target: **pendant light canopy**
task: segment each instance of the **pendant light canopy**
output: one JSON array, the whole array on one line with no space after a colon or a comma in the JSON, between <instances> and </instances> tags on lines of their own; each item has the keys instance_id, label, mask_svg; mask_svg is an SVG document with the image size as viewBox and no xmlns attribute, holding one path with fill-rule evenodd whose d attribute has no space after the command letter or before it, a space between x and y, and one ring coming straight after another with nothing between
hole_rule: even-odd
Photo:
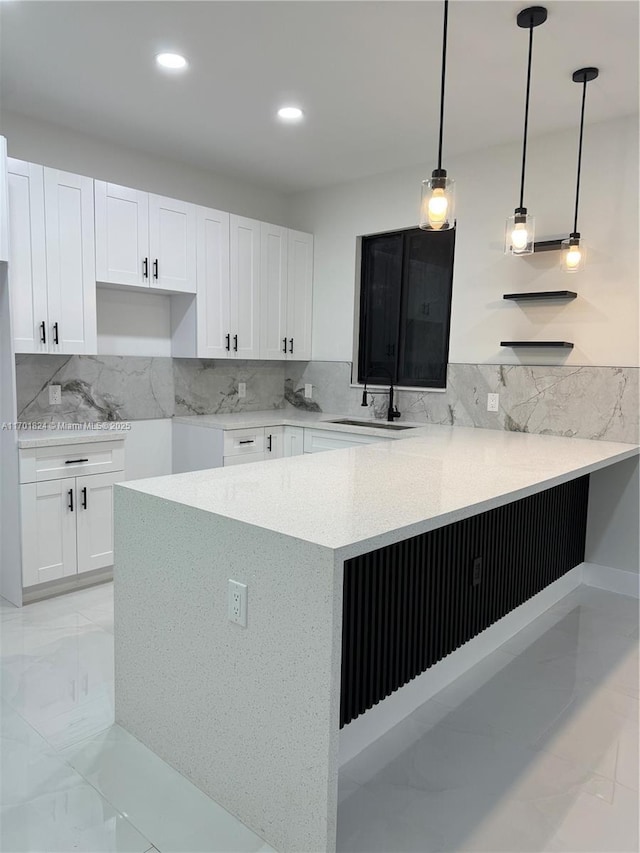
<instances>
[{"instance_id":1,"label":"pendant light canopy","mask_svg":"<svg viewBox=\"0 0 640 853\"><path fill-rule=\"evenodd\" d=\"M420 220L419 225L420 229L441 231L450 229L455 226L455 181L447 176L447 171L442 168L442 159L446 60L449 0L444 0L444 11L442 57L438 162L437 168L433 170L431 178L422 181Z\"/></svg>"},{"instance_id":2,"label":"pendant light canopy","mask_svg":"<svg viewBox=\"0 0 640 853\"><path fill-rule=\"evenodd\" d=\"M561 267L565 272L574 273L583 269L586 256L586 250L578 229L578 217L583 138L585 106L587 83L597 78L600 70L592 66L575 71L572 76L573 81L582 85L582 96L579 139L577 169L576 191L573 230L568 239L562 242L561 253Z\"/></svg>"},{"instance_id":3,"label":"pendant light canopy","mask_svg":"<svg viewBox=\"0 0 640 853\"><path fill-rule=\"evenodd\" d=\"M534 253L534 218L528 214L527 209L524 205L524 192L530 93L533 39L533 29L547 20L547 9L538 5L522 10L517 17L517 24L520 28L529 29L529 43L525 106L521 177L519 206L515 208L514 215L507 219L505 235L505 254L520 255Z\"/></svg>"}]
</instances>

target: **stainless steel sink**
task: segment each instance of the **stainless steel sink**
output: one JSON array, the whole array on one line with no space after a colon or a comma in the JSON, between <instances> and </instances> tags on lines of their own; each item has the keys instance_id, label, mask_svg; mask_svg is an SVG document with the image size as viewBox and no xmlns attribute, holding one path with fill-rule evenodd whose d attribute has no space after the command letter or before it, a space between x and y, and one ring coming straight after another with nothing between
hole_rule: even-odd
<instances>
[{"instance_id":1,"label":"stainless steel sink","mask_svg":"<svg viewBox=\"0 0 640 853\"><path fill-rule=\"evenodd\" d=\"M367 427L376 429L391 430L403 430L415 428L413 425L402 425L393 423L381 422L376 422L360 420L343 419L339 419L327 422L330 423L362 427Z\"/></svg>"}]
</instances>

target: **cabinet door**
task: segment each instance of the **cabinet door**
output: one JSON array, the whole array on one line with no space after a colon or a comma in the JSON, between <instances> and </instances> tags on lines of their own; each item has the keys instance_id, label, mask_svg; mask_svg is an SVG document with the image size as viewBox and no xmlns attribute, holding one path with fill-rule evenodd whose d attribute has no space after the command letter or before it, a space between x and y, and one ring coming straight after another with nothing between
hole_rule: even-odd
<instances>
[{"instance_id":1,"label":"cabinet door","mask_svg":"<svg viewBox=\"0 0 640 853\"><path fill-rule=\"evenodd\" d=\"M114 561L113 550L113 485L124 478L123 472L110 473L76 478L77 516L77 569L78 573L112 566Z\"/></svg>"},{"instance_id":2,"label":"cabinet door","mask_svg":"<svg viewBox=\"0 0 640 853\"><path fill-rule=\"evenodd\" d=\"M265 435L265 459L276 459L284 457L284 426L277 426L275 427L265 427L264 431Z\"/></svg>"},{"instance_id":3,"label":"cabinet door","mask_svg":"<svg viewBox=\"0 0 640 853\"><path fill-rule=\"evenodd\" d=\"M8 176L6 138L0 135L0 262L9 262L9 256L8 210L8 187L7 182Z\"/></svg>"},{"instance_id":4,"label":"cabinet door","mask_svg":"<svg viewBox=\"0 0 640 853\"><path fill-rule=\"evenodd\" d=\"M246 359L256 359L260 358L259 307L260 253L261 222L232 215L230 219L230 282L231 352L233 356Z\"/></svg>"},{"instance_id":5,"label":"cabinet door","mask_svg":"<svg viewBox=\"0 0 640 853\"><path fill-rule=\"evenodd\" d=\"M76 574L76 528L77 494L75 477L58 480L21 485L23 586L26 587Z\"/></svg>"},{"instance_id":6,"label":"cabinet door","mask_svg":"<svg viewBox=\"0 0 640 853\"><path fill-rule=\"evenodd\" d=\"M100 181L94 181L95 199L96 276L98 281L115 284L148 287L150 283L151 265L149 254L148 193Z\"/></svg>"},{"instance_id":7,"label":"cabinet door","mask_svg":"<svg viewBox=\"0 0 640 853\"><path fill-rule=\"evenodd\" d=\"M229 214L217 210L197 207L197 355L201 358L227 358L230 354L231 329L230 325L229 242Z\"/></svg>"},{"instance_id":8,"label":"cabinet door","mask_svg":"<svg viewBox=\"0 0 640 853\"><path fill-rule=\"evenodd\" d=\"M196 293L196 207L192 204L151 194L149 198L149 243L151 270L150 281L152 287L171 291Z\"/></svg>"},{"instance_id":9,"label":"cabinet door","mask_svg":"<svg viewBox=\"0 0 640 853\"><path fill-rule=\"evenodd\" d=\"M93 180L57 170L44 168L45 220L49 322L49 351L53 353L72 354L95 354L97 350Z\"/></svg>"},{"instance_id":10,"label":"cabinet door","mask_svg":"<svg viewBox=\"0 0 640 853\"><path fill-rule=\"evenodd\" d=\"M287 267L288 263L287 244L287 228L261 223L260 290L260 358L264 359L283 360L287 351Z\"/></svg>"},{"instance_id":11,"label":"cabinet door","mask_svg":"<svg viewBox=\"0 0 640 853\"><path fill-rule=\"evenodd\" d=\"M290 457L303 454L304 450L303 446L304 438L304 429L300 427L285 426L283 438L283 457Z\"/></svg>"},{"instance_id":12,"label":"cabinet door","mask_svg":"<svg viewBox=\"0 0 640 853\"><path fill-rule=\"evenodd\" d=\"M313 235L297 231L290 230L288 236L288 284L287 315L288 357L308 361L311 357L312 311L313 263Z\"/></svg>"},{"instance_id":13,"label":"cabinet door","mask_svg":"<svg viewBox=\"0 0 640 853\"><path fill-rule=\"evenodd\" d=\"M8 158L9 236L10 246L8 276L11 299L12 321L15 351L19 353L47 353L49 340L46 270L44 200L43 167Z\"/></svg>"}]
</instances>

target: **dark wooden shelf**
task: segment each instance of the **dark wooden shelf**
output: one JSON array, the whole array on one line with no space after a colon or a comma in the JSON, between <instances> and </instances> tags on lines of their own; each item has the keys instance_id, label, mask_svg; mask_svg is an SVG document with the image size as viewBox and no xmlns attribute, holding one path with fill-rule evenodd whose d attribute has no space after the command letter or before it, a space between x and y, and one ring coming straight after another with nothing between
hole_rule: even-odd
<instances>
[{"instance_id":1,"label":"dark wooden shelf","mask_svg":"<svg viewBox=\"0 0 640 853\"><path fill-rule=\"evenodd\" d=\"M574 346L573 342L559 341L501 341L500 344L502 347L515 348L573 348Z\"/></svg>"},{"instance_id":2,"label":"dark wooden shelf","mask_svg":"<svg viewBox=\"0 0 640 853\"><path fill-rule=\"evenodd\" d=\"M551 240L547 240L534 242L534 254L536 253L552 251L557 251L561 249L562 243L566 238L559 238Z\"/></svg>"},{"instance_id":3,"label":"dark wooden shelf","mask_svg":"<svg viewBox=\"0 0 640 853\"><path fill-rule=\"evenodd\" d=\"M556 291L550 291L515 293L504 294L502 299L511 300L549 300L562 299L571 300L577 298L577 293L572 291L564 290L558 290Z\"/></svg>"}]
</instances>

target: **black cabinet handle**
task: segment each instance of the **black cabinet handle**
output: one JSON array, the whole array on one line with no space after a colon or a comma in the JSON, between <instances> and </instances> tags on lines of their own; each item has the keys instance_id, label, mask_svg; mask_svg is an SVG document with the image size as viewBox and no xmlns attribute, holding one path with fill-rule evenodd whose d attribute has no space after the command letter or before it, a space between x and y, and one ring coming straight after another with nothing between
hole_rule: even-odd
<instances>
[{"instance_id":1,"label":"black cabinet handle","mask_svg":"<svg viewBox=\"0 0 640 853\"><path fill-rule=\"evenodd\" d=\"M43 320L40 324L40 340L42 343L46 343L46 326L44 321Z\"/></svg>"},{"instance_id":2,"label":"black cabinet handle","mask_svg":"<svg viewBox=\"0 0 640 853\"><path fill-rule=\"evenodd\" d=\"M270 453L272 450L272 435L268 435L267 438L268 443L267 448L267 449Z\"/></svg>"},{"instance_id":3,"label":"black cabinet handle","mask_svg":"<svg viewBox=\"0 0 640 853\"><path fill-rule=\"evenodd\" d=\"M149 275L148 264L148 259L146 256L143 261L143 277L144 279L148 279Z\"/></svg>"},{"instance_id":4,"label":"black cabinet handle","mask_svg":"<svg viewBox=\"0 0 640 853\"><path fill-rule=\"evenodd\" d=\"M66 459L65 464L72 464L88 462L90 460L87 458L82 458L80 459L67 460Z\"/></svg>"},{"instance_id":5,"label":"black cabinet handle","mask_svg":"<svg viewBox=\"0 0 640 853\"><path fill-rule=\"evenodd\" d=\"M234 346L233 348L236 353L238 350L238 336L236 333L234 336Z\"/></svg>"},{"instance_id":6,"label":"black cabinet handle","mask_svg":"<svg viewBox=\"0 0 640 853\"><path fill-rule=\"evenodd\" d=\"M240 440L238 443L241 445L253 444L255 440L251 439L249 440Z\"/></svg>"},{"instance_id":7,"label":"black cabinet handle","mask_svg":"<svg viewBox=\"0 0 640 853\"><path fill-rule=\"evenodd\" d=\"M72 513L74 510L73 489L69 489L68 492L69 501L68 506L68 508Z\"/></svg>"},{"instance_id":8,"label":"black cabinet handle","mask_svg":"<svg viewBox=\"0 0 640 853\"><path fill-rule=\"evenodd\" d=\"M290 354L293 354L293 338L290 338L290 348L289 350Z\"/></svg>"},{"instance_id":9,"label":"black cabinet handle","mask_svg":"<svg viewBox=\"0 0 640 853\"><path fill-rule=\"evenodd\" d=\"M226 334L226 351L230 351L230 333Z\"/></svg>"},{"instance_id":10,"label":"black cabinet handle","mask_svg":"<svg viewBox=\"0 0 640 853\"><path fill-rule=\"evenodd\" d=\"M283 351L286 355L287 351L287 341L286 337L284 338L283 339Z\"/></svg>"},{"instance_id":11,"label":"black cabinet handle","mask_svg":"<svg viewBox=\"0 0 640 853\"><path fill-rule=\"evenodd\" d=\"M82 491L82 503L83 509L87 510L87 488L83 486Z\"/></svg>"},{"instance_id":12,"label":"black cabinet handle","mask_svg":"<svg viewBox=\"0 0 640 853\"><path fill-rule=\"evenodd\" d=\"M58 322L53 323L53 339L55 344L59 344L59 331Z\"/></svg>"},{"instance_id":13,"label":"black cabinet handle","mask_svg":"<svg viewBox=\"0 0 640 853\"><path fill-rule=\"evenodd\" d=\"M159 277L158 268L158 259L155 259L153 263L153 276L156 281Z\"/></svg>"}]
</instances>

